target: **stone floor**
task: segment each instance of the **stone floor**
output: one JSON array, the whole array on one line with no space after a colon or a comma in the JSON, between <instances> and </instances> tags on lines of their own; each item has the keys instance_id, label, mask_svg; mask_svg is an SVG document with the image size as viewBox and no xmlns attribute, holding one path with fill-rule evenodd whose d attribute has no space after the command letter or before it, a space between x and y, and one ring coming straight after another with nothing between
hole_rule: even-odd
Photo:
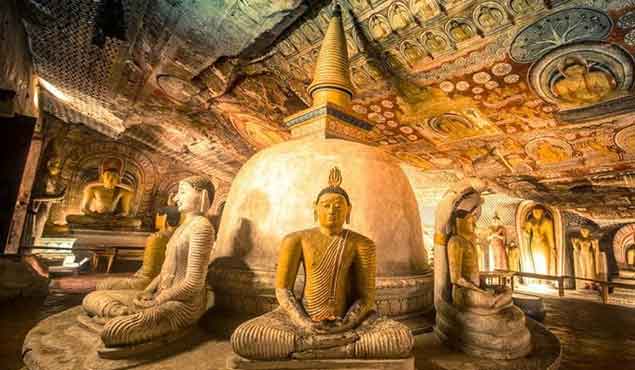
<instances>
[{"instance_id":1,"label":"stone floor","mask_svg":"<svg viewBox=\"0 0 635 370\"><path fill-rule=\"evenodd\" d=\"M599 370L606 369L635 370L635 309L597 303L584 300L545 298L547 314L544 324L559 337L563 345L562 370ZM18 301L0 305L0 368L4 370L16 370L21 369L20 352L24 336L40 319L80 303L82 295L54 294L44 298L22 298ZM222 354L209 354L214 357Z\"/></svg>"}]
</instances>

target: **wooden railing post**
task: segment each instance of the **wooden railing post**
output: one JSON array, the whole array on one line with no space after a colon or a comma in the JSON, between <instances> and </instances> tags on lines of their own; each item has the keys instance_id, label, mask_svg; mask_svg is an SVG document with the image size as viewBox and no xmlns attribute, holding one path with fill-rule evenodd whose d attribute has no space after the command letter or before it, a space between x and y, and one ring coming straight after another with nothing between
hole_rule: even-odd
<instances>
[{"instance_id":1,"label":"wooden railing post","mask_svg":"<svg viewBox=\"0 0 635 370\"><path fill-rule=\"evenodd\" d=\"M563 276L559 276L557 280L558 284L558 293L560 297L564 297L564 283L563 285L564 280Z\"/></svg>"},{"instance_id":2,"label":"wooden railing post","mask_svg":"<svg viewBox=\"0 0 635 370\"><path fill-rule=\"evenodd\" d=\"M608 283L601 282L602 288L601 294L602 302L605 304L609 303L608 302L609 291L609 287Z\"/></svg>"}]
</instances>

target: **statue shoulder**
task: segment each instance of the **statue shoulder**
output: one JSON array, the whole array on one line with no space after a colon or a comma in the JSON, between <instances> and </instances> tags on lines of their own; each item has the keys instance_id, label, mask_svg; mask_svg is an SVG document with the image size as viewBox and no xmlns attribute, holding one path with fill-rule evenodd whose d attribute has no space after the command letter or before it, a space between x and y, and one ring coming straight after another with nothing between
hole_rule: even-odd
<instances>
[{"instance_id":1,"label":"statue shoulder","mask_svg":"<svg viewBox=\"0 0 635 370\"><path fill-rule=\"evenodd\" d=\"M373 240L363 235L353 231L349 230L346 230L350 233L348 237L350 241L356 245L364 246L369 247L375 248L375 244Z\"/></svg>"},{"instance_id":2,"label":"statue shoulder","mask_svg":"<svg viewBox=\"0 0 635 370\"><path fill-rule=\"evenodd\" d=\"M195 229L198 230L202 230L214 232L214 230L213 226L211 222L207 217L200 215L195 215L191 222L191 226Z\"/></svg>"},{"instance_id":3,"label":"statue shoulder","mask_svg":"<svg viewBox=\"0 0 635 370\"><path fill-rule=\"evenodd\" d=\"M305 230L301 230L290 233L284 236L283 240L281 241L284 243L294 243L302 241L304 238L314 231L314 229L303 229Z\"/></svg>"}]
</instances>

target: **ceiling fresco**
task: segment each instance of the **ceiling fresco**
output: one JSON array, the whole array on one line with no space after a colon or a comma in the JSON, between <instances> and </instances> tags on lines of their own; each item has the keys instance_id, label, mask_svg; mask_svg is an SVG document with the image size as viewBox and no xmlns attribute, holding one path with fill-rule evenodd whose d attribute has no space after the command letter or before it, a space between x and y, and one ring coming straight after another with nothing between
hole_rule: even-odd
<instances>
[{"instance_id":1,"label":"ceiling fresco","mask_svg":"<svg viewBox=\"0 0 635 370\"><path fill-rule=\"evenodd\" d=\"M635 218L635 59L635 1L552 0L500 0L484 1L428 0L342 0L354 93L352 109L373 125L367 143L381 147L417 170L477 175L491 180L497 189L512 196L553 203L594 219ZM86 0L56 1L28 0L24 18L36 70L54 88L47 88L45 109L68 122L80 122L107 135L135 140L221 179L230 180L246 160L257 151L290 138L282 119L309 106L307 90L330 12L329 2L303 0L198 2L171 0ZM102 24L104 3L122 11L124 22Z\"/></svg>"}]
</instances>

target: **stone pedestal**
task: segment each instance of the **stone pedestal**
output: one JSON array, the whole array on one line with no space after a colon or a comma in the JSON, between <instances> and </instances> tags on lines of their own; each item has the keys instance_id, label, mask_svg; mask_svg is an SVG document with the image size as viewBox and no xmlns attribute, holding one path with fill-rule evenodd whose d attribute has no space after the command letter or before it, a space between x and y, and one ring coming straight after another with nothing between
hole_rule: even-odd
<instances>
[{"instance_id":1,"label":"stone pedestal","mask_svg":"<svg viewBox=\"0 0 635 370\"><path fill-rule=\"evenodd\" d=\"M317 370L326 369L335 370L346 369L369 370L415 370L414 360L414 356L403 359L368 359L364 360L358 359L330 359L308 360L267 361L254 361L242 358L234 355L227 359L227 369L244 370Z\"/></svg>"},{"instance_id":2,"label":"stone pedestal","mask_svg":"<svg viewBox=\"0 0 635 370\"><path fill-rule=\"evenodd\" d=\"M151 233L144 231L118 230L81 229L76 229L59 230L55 230L46 234L42 239L46 241L50 239L67 239L72 238L76 240L72 247L82 248L101 247L144 247L146 239Z\"/></svg>"},{"instance_id":3,"label":"stone pedestal","mask_svg":"<svg viewBox=\"0 0 635 370\"><path fill-rule=\"evenodd\" d=\"M528 316L538 321L543 321L546 315L543 298L539 297L515 293L513 296L513 301L514 305L518 307Z\"/></svg>"}]
</instances>

